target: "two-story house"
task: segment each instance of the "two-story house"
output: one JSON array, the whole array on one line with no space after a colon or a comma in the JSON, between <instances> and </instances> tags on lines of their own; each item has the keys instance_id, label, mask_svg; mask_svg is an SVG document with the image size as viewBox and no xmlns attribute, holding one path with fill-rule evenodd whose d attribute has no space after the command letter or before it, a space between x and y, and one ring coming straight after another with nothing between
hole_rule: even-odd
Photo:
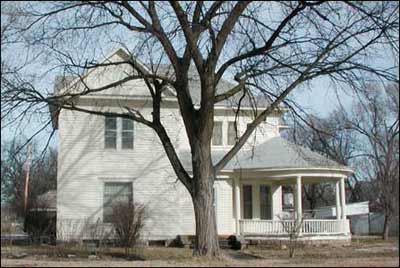
<instances>
[{"instance_id":1,"label":"two-story house","mask_svg":"<svg viewBox=\"0 0 400 268\"><path fill-rule=\"evenodd\" d=\"M126 200L144 203L146 210L146 219L142 238L146 240L172 239L179 235L195 235L195 224L193 206L189 193L177 179L157 135L147 126L125 119L100 116L72 110L53 110L53 126L58 129L59 145L57 184L57 227L58 239L67 240L82 236L84 222L99 222L105 225L111 222L113 202ZM276 111L263 122L240 151L217 176L214 190L218 235L262 236L267 238L272 235L285 237L284 220L289 224L296 224L293 219L283 219L282 185L294 185L294 210L297 215L302 215L301 185L305 183L323 183L330 182L336 185L336 219L329 220L315 219L303 219L301 231L304 237L320 238L349 239L350 235L345 213L344 181L352 171L305 148L292 144L280 137L282 114L282 109ZM141 112L143 116L150 117L152 109L151 98L143 80L131 80L119 86L81 96L75 99L75 107L91 110L121 112L128 106ZM175 95L172 89L163 93L162 121L183 163L189 172L191 168L190 149ZM62 94L74 92L84 92L85 87L98 88L124 78L133 71L128 64L110 65L89 70L82 81L76 79L62 86L58 85L55 94ZM217 161L236 141L234 104L227 101L217 105L215 109L215 122L212 142L213 160ZM253 117L251 109L244 101L237 125L238 134L242 133ZM122 49L118 49L104 59L104 63L125 61L130 56ZM198 105L200 90L194 73L191 82L191 96ZM230 86L229 82L221 81L217 89L222 91ZM269 104L260 102L259 109Z\"/></svg>"}]
</instances>

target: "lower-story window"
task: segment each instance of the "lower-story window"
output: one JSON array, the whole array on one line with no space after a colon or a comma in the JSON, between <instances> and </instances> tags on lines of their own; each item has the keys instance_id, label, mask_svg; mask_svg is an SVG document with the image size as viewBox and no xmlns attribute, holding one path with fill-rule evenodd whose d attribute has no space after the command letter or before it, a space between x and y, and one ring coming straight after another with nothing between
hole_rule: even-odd
<instances>
[{"instance_id":1,"label":"lower-story window","mask_svg":"<svg viewBox=\"0 0 400 268\"><path fill-rule=\"evenodd\" d=\"M252 210L252 185L243 185L243 215L244 219L252 219L253 215Z\"/></svg>"},{"instance_id":2,"label":"lower-story window","mask_svg":"<svg viewBox=\"0 0 400 268\"><path fill-rule=\"evenodd\" d=\"M132 182L107 182L104 184L103 207L103 222L106 223L112 222L113 214L113 206L120 202L132 202L133 198L132 187Z\"/></svg>"},{"instance_id":3,"label":"lower-story window","mask_svg":"<svg viewBox=\"0 0 400 268\"><path fill-rule=\"evenodd\" d=\"M269 220L272 218L271 215L271 193L270 186L268 185L260 185L260 218L263 219Z\"/></svg>"}]
</instances>

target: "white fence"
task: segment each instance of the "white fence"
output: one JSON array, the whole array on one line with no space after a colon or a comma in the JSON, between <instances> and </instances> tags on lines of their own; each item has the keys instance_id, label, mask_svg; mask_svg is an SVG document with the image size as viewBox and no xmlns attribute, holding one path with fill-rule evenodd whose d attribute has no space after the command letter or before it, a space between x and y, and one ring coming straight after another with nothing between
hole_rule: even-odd
<instances>
[{"instance_id":1,"label":"white fence","mask_svg":"<svg viewBox=\"0 0 400 268\"><path fill-rule=\"evenodd\" d=\"M239 221L240 227L240 233L244 235L288 235L295 227L295 221L291 220L256 220L250 219L248 220L244 219ZM302 234L319 235L326 235L349 234L349 220L324 220L306 219L302 221L301 232Z\"/></svg>"}]
</instances>

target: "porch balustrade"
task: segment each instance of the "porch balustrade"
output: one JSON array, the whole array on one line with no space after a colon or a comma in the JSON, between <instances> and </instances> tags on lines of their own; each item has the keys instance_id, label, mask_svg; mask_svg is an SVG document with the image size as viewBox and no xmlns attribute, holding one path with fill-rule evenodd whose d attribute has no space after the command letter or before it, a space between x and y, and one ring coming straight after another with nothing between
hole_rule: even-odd
<instances>
[{"instance_id":1,"label":"porch balustrade","mask_svg":"<svg viewBox=\"0 0 400 268\"><path fill-rule=\"evenodd\" d=\"M240 234L245 235L288 235L290 231L295 227L296 222L293 220L263 220L247 219L239 220L240 228ZM306 219L302 221L301 232L302 235L328 235L349 234L349 220L342 220L310 219Z\"/></svg>"}]
</instances>

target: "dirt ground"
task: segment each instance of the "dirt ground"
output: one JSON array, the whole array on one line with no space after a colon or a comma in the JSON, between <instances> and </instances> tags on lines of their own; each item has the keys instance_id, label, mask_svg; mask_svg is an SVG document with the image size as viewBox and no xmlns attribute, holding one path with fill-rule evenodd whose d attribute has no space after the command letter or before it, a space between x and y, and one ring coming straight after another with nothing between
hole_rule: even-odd
<instances>
[{"instance_id":1,"label":"dirt ground","mask_svg":"<svg viewBox=\"0 0 400 268\"><path fill-rule=\"evenodd\" d=\"M2 246L1 266L8 267L14 266L23 267L137 267L154 267L160 266L169 267L200 266L211 267L234 266L257 267L266 266L327 267L331 266L342 267L399 267L399 247L398 240L385 241L379 240L353 240L350 246L341 247L323 246L298 248L294 258L289 258L287 249L257 246L253 246L242 251L224 250L221 259L196 258L192 257L190 249L157 247L147 247L133 252L137 260L125 260L121 255L121 249L109 249L99 252L97 258L88 257L87 252L81 251L75 248L52 248L48 246L12 246Z\"/></svg>"}]
</instances>

